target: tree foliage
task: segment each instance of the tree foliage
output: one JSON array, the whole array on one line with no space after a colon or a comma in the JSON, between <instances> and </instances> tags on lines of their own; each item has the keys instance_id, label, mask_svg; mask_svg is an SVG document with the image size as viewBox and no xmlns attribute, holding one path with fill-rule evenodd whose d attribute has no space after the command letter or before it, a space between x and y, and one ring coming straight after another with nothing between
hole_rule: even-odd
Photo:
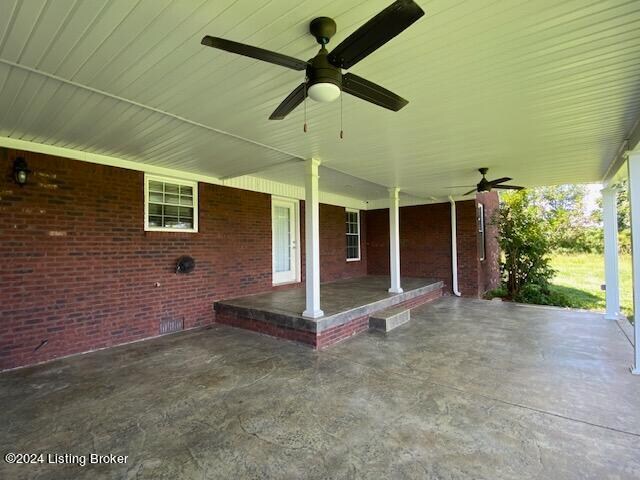
<instances>
[{"instance_id":1,"label":"tree foliage","mask_svg":"<svg viewBox=\"0 0 640 480\"><path fill-rule=\"evenodd\" d=\"M586 214L585 205L586 187L582 185L557 185L559 186L538 187L529 190L527 194L529 201L540 209L541 218L548 224L552 249L572 249L581 243L581 234L592 224L592 219Z\"/></svg>"},{"instance_id":2,"label":"tree foliage","mask_svg":"<svg viewBox=\"0 0 640 480\"><path fill-rule=\"evenodd\" d=\"M543 221L543 212L539 205L531 201L529 192L525 191L507 193L502 196L502 204L494 221L498 226L500 238L500 246L503 253L503 259L501 263L501 269L508 296L517 301L525 286L535 285L543 291L548 290L548 283L554 273L549 264L548 254L551 250L552 245L550 225L547 221Z\"/></svg>"}]
</instances>

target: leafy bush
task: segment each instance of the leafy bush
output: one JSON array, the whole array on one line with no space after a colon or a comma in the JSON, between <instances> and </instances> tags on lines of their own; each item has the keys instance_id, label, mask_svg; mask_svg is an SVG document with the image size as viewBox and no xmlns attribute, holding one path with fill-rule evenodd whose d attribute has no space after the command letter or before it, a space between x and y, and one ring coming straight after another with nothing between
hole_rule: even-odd
<instances>
[{"instance_id":1,"label":"leafy bush","mask_svg":"<svg viewBox=\"0 0 640 480\"><path fill-rule=\"evenodd\" d=\"M619 254L624 254L631 255L631 232L629 228L619 232L618 239Z\"/></svg>"},{"instance_id":2,"label":"leafy bush","mask_svg":"<svg viewBox=\"0 0 640 480\"><path fill-rule=\"evenodd\" d=\"M514 301L522 303L545 305L551 305L563 307L568 307L572 306L570 300L560 292L551 290L547 287L535 284L527 284L522 287L516 297L513 298Z\"/></svg>"},{"instance_id":3,"label":"leafy bush","mask_svg":"<svg viewBox=\"0 0 640 480\"><path fill-rule=\"evenodd\" d=\"M537 285L542 289L546 289L554 273L549 264L548 254L551 249L551 236L547 222L541 221L542 217L540 208L530 203L526 191L519 191L504 195L502 204L493 221L498 227L500 236L499 241L503 256L501 267L504 284L508 297L515 299L519 298L521 289L526 285Z\"/></svg>"},{"instance_id":4,"label":"leafy bush","mask_svg":"<svg viewBox=\"0 0 640 480\"><path fill-rule=\"evenodd\" d=\"M507 289L501 286L495 289L489 291L485 294L484 298L490 300L494 298L504 298L508 296Z\"/></svg>"}]
</instances>

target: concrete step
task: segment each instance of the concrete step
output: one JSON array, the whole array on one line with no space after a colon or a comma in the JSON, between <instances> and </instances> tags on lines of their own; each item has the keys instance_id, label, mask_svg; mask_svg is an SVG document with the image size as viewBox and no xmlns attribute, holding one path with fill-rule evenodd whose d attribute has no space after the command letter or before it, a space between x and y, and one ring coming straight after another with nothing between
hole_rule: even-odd
<instances>
[{"instance_id":1,"label":"concrete step","mask_svg":"<svg viewBox=\"0 0 640 480\"><path fill-rule=\"evenodd\" d=\"M369 318L369 327L373 329L388 332L393 329L410 321L410 309L403 307L395 307L373 313Z\"/></svg>"}]
</instances>

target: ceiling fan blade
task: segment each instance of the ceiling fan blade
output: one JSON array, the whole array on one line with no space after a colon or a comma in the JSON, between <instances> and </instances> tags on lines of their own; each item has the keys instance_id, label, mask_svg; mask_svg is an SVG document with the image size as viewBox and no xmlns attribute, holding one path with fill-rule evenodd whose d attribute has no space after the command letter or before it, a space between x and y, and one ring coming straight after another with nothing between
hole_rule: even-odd
<instances>
[{"instance_id":1,"label":"ceiling fan blade","mask_svg":"<svg viewBox=\"0 0 640 480\"><path fill-rule=\"evenodd\" d=\"M424 15L424 11L412 0L396 0L395 2L373 17L338 45L328 56L329 62L338 67L348 69L399 34Z\"/></svg>"},{"instance_id":2,"label":"ceiling fan blade","mask_svg":"<svg viewBox=\"0 0 640 480\"><path fill-rule=\"evenodd\" d=\"M345 73L342 78L342 88L343 92L347 93L379 106L395 111L399 110L408 104L408 101L388 90L376 84L356 75L349 73Z\"/></svg>"},{"instance_id":3,"label":"ceiling fan blade","mask_svg":"<svg viewBox=\"0 0 640 480\"><path fill-rule=\"evenodd\" d=\"M304 101L306 91L305 87L305 83L302 83L291 92L281 103L274 111L269 118L271 120L282 120L299 105Z\"/></svg>"},{"instance_id":4,"label":"ceiling fan blade","mask_svg":"<svg viewBox=\"0 0 640 480\"><path fill-rule=\"evenodd\" d=\"M494 185L493 188L496 189L516 190L523 190L525 187L513 185Z\"/></svg>"},{"instance_id":5,"label":"ceiling fan blade","mask_svg":"<svg viewBox=\"0 0 640 480\"><path fill-rule=\"evenodd\" d=\"M463 194L463 196L464 196L468 195L477 191L477 188L475 188Z\"/></svg>"},{"instance_id":6,"label":"ceiling fan blade","mask_svg":"<svg viewBox=\"0 0 640 480\"><path fill-rule=\"evenodd\" d=\"M508 177L503 177L501 178L489 181L489 184L493 186L502 183L507 182L512 180L512 178Z\"/></svg>"},{"instance_id":7,"label":"ceiling fan blade","mask_svg":"<svg viewBox=\"0 0 640 480\"><path fill-rule=\"evenodd\" d=\"M201 44L233 53L253 58L299 71L305 70L307 66L307 62L275 52L232 41L210 36L206 36L202 39Z\"/></svg>"}]
</instances>

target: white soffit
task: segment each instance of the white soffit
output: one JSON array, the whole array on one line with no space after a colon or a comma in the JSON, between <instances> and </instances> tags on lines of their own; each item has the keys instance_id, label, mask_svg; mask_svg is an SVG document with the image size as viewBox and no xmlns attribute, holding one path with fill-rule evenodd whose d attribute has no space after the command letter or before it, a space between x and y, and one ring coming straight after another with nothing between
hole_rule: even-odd
<instances>
[{"instance_id":1,"label":"white soffit","mask_svg":"<svg viewBox=\"0 0 640 480\"><path fill-rule=\"evenodd\" d=\"M474 185L479 178L475 168L489 166L489 178L508 176L524 186L601 180L640 113L640 1L612 1L418 1L427 13L416 24L350 70L407 97L410 105L396 114L344 95L344 140L339 140L340 120L339 104L307 104L308 133L302 133L303 111L301 107L283 121L268 121L271 111L302 79L298 72L201 46L200 40L206 33L308 59L316 53L317 45L307 31L309 21L320 14L333 17L339 27L331 48L392 0L343 1L293 0L254 1L88 0L3 0L0 4L0 136L73 149L213 177L228 177L249 173L287 184L292 173L285 167L314 156L335 173L334 193L361 198L379 197L380 187L397 186L416 198L439 197L465 192L450 185ZM363 184L349 183L354 176Z\"/></svg>"}]
</instances>

